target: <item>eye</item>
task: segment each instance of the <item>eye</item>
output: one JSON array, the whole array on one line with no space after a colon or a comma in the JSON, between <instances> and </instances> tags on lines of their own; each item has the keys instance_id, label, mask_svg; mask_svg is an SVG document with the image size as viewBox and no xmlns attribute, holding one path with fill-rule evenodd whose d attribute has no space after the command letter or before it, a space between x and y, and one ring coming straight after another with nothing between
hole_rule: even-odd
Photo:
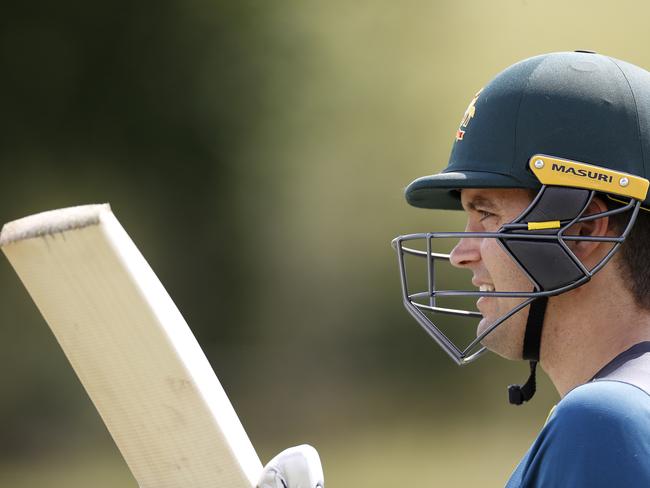
<instances>
[{"instance_id":1,"label":"eye","mask_svg":"<svg viewBox=\"0 0 650 488\"><path fill-rule=\"evenodd\" d=\"M479 221L483 221L488 218L493 216L495 215L491 213L483 210L479 210L478 212L480 216L480 217Z\"/></svg>"}]
</instances>

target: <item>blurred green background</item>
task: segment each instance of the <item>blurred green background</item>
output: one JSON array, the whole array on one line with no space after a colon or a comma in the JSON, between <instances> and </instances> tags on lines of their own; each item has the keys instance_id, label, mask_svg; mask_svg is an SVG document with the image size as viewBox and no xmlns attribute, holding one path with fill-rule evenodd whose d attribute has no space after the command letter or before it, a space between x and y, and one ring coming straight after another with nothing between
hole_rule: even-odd
<instances>
[{"instance_id":1,"label":"blurred green background","mask_svg":"<svg viewBox=\"0 0 650 488\"><path fill-rule=\"evenodd\" d=\"M557 399L552 385L543 377L534 403L518 408L507 405L505 385L525 380L528 367L487 356L468 368L456 368L402 309L396 261L388 242L400 233L461 228L462 216L407 208L401 191L413 179L444 167L455 131L472 95L501 69L523 58L549 51L591 49L650 68L648 17L650 7L646 2L474 1L226 1L166 0L142 2L96 0L92 2L4 2L0 15L0 218L4 222L42 210L85 203L108 202L183 312L226 389L263 462L287 446L308 441L320 450L329 487L458 486L502 486ZM0 265L0 487L137 487L55 340L5 259Z\"/></svg>"}]
</instances>

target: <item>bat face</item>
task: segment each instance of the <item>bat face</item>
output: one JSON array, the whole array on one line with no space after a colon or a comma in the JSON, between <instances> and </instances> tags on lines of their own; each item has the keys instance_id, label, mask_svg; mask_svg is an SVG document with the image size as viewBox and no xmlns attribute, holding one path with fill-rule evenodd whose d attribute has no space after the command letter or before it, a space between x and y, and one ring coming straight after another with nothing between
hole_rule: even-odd
<instances>
[{"instance_id":1,"label":"bat face","mask_svg":"<svg viewBox=\"0 0 650 488\"><path fill-rule=\"evenodd\" d=\"M0 245L50 327L101 416L141 488L212 488L216 487L253 488L262 468L259 459L232 406L200 347L169 295L107 205L89 205L46 212L6 224L0 235Z\"/></svg>"}]
</instances>

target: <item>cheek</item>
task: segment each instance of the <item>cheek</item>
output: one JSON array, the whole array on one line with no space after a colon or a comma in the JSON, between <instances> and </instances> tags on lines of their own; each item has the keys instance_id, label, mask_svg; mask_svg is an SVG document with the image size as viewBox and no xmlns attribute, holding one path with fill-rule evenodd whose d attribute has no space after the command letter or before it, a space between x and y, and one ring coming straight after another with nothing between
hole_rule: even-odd
<instances>
[{"instance_id":1,"label":"cheek","mask_svg":"<svg viewBox=\"0 0 650 488\"><path fill-rule=\"evenodd\" d=\"M507 267L513 264L512 260L501 246L496 239L488 238L484 238L480 247L481 259L490 272L499 270Z\"/></svg>"},{"instance_id":2,"label":"cheek","mask_svg":"<svg viewBox=\"0 0 650 488\"><path fill-rule=\"evenodd\" d=\"M481 256L487 270L498 290L505 291L516 291L527 290L531 285L530 281L516 263L495 239L485 239L481 246Z\"/></svg>"}]
</instances>

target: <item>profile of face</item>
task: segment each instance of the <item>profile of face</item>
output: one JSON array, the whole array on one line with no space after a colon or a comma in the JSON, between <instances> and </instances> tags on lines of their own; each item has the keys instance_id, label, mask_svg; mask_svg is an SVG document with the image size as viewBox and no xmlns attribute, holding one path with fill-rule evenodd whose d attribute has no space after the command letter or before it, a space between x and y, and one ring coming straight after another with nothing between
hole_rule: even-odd
<instances>
[{"instance_id":1,"label":"profile of face","mask_svg":"<svg viewBox=\"0 0 650 488\"><path fill-rule=\"evenodd\" d=\"M508 254L494 238L462 238L451 252L450 261L453 266L469 270L473 273L472 284L482 291L533 291L533 284ZM510 222L520 215L532 200L529 192L521 189L462 189L461 194L462 206L467 215L466 232L496 232L504 224ZM490 350L508 359L521 359L524 333L529 307L526 307L498 326L483 339L482 343ZM478 326L477 335L481 333L502 316L524 300L524 298L480 297L477 302L477 307L483 316Z\"/></svg>"}]
</instances>

